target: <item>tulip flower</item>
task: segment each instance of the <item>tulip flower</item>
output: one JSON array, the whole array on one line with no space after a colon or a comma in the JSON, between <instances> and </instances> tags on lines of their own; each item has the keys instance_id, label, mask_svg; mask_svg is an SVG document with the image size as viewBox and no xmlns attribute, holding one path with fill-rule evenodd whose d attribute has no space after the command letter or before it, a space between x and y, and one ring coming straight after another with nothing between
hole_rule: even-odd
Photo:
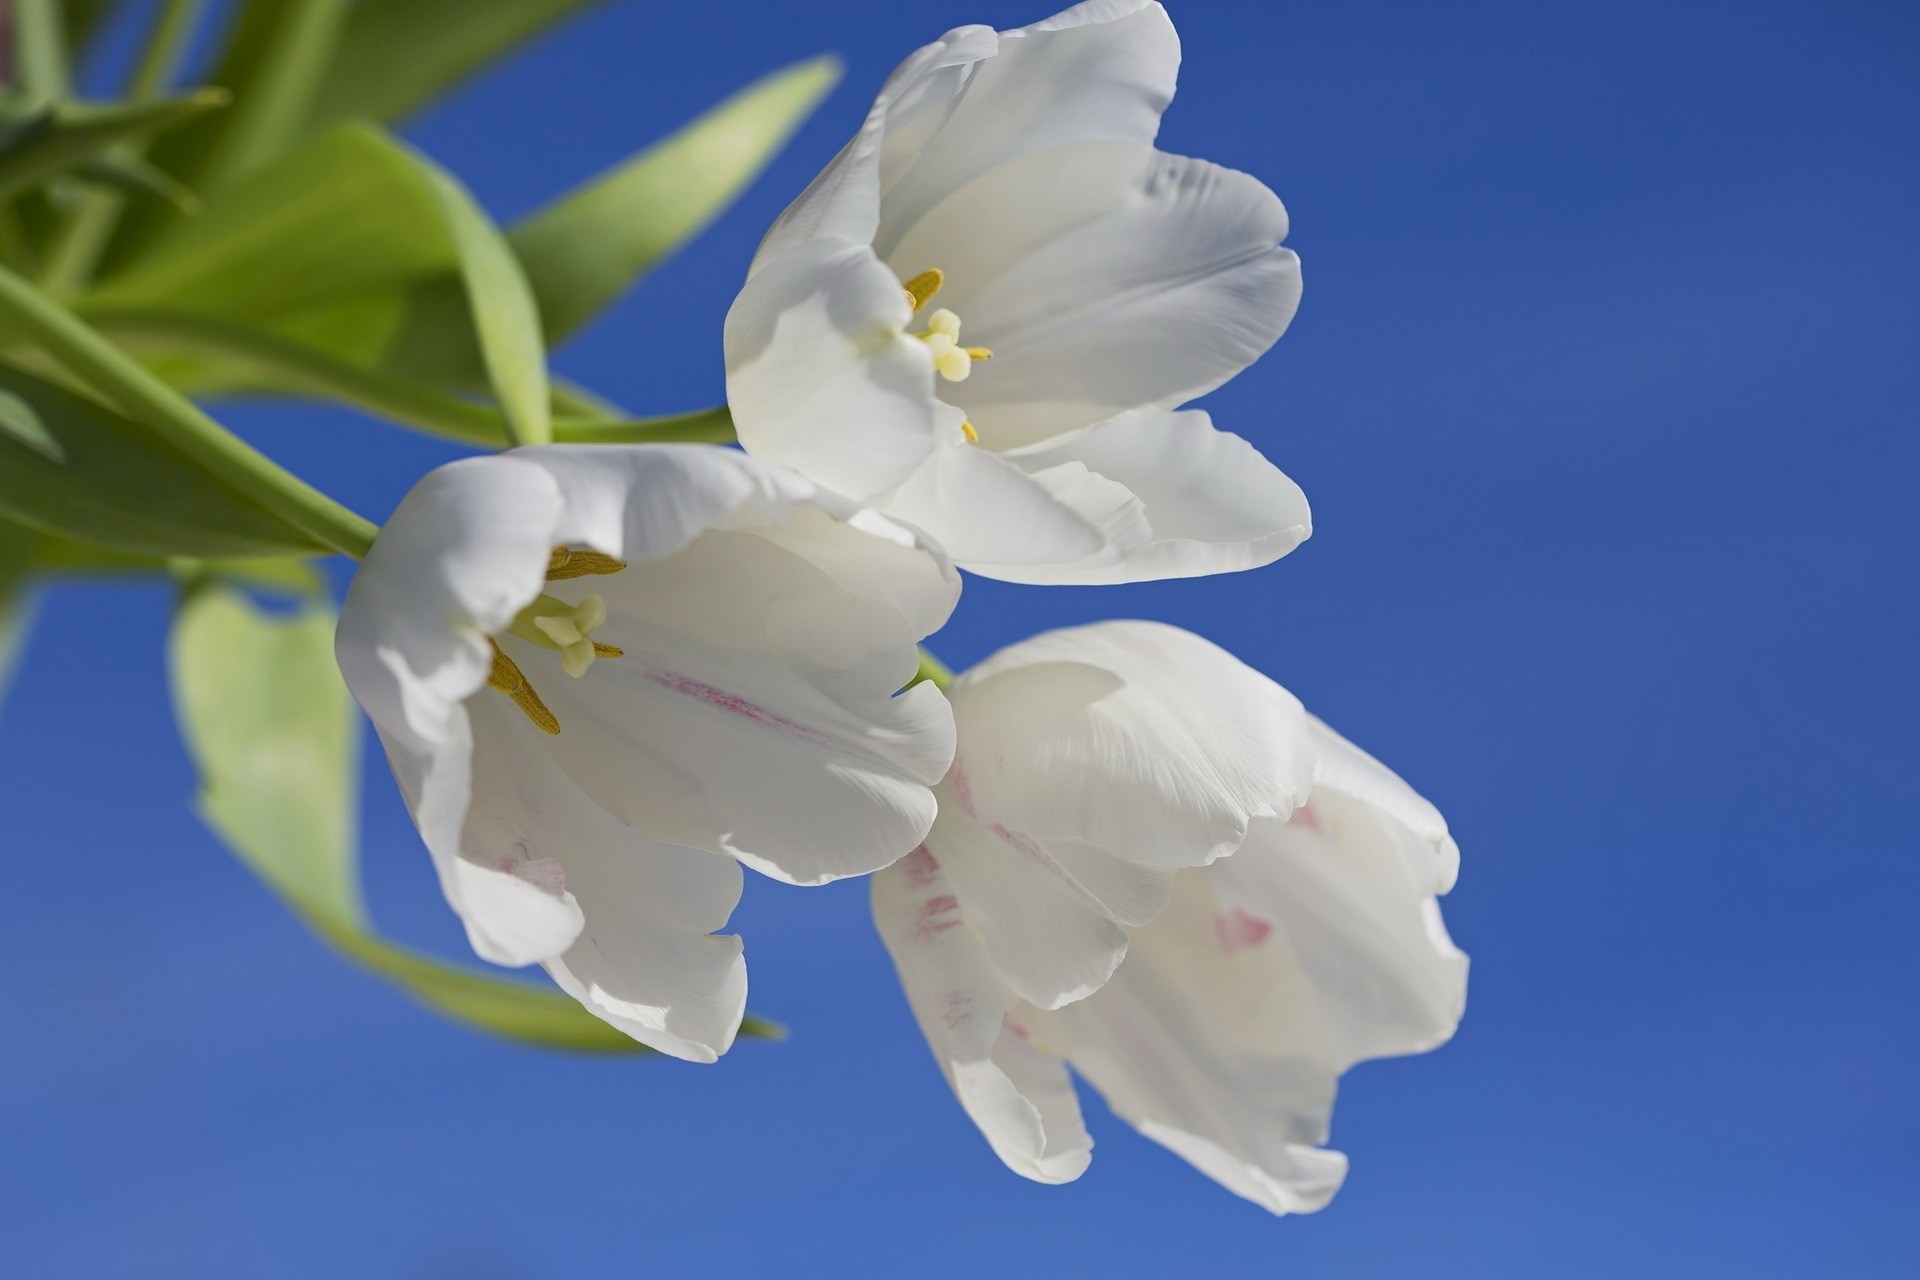
<instances>
[{"instance_id":1,"label":"tulip flower","mask_svg":"<svg viewBox=\"0 0 1920 1280\"><path fill-rule=\"evenodd\" d=\"M727 394L744 448L927 531L967 570L1032 584L1121 582L1248 569L1278 559L1308 535L1311 520L1301 491L1242 438L1215 429L1206 412L1174 410L1231 378L1277 341L1297 307L1301 281L1281 202L1252 176L1153 149L1161 114L1173 95L1180 45L1163 8L1145 0L1093 0L1016 32L963 26L909 57L884 85L862 129L773 226L726 321Z\"/></svg>"},{"instance_id":2,"label":"tulip flower","mask_svg":"<svg viewBox=\"0 0 1920 1280\"><path fill-rule=\"evenodd\" d=\"M1464 1007L1467 958L1449 941L1436 901L1454 882L1459 855L1438 812L1394 774L1304 711L1287 692L1197 637L1155 623L1112 623L1050 633L1003 651L950 687L960 739L954 767L941 790L941 816L921 849L873 878L873 912L921 1028L962 1105L1009 1168L1039 1182L1070 1182L1088 1167L1091 1147L1067 1068L1086 1078L1127 1121L1236 1193L1281 1214L1322 1208L1344 1179L1345 1156L1324 1148L1337 1078L1356 1061L1425 1051L1449 1039Z\"/></svg>"},{"instance_id":3,"label":"tulip flower","mask_svg":"<svg viewBox=\"0 0 1920 1280\"><path fill-rule=\"evenodd\" d=\"M945 621L959 590L952 567L905 529L818 492L809 481L729 450L682 446L548 446L456 462L427 475L402 502L362 565L344 602L335 651L349 687L374 724L451 903L479 956L505 965L541 964L592 1012L647 1044L685 1059L710 1061L732 1043L747 985L738 937L713 937L740 897L742 863L789 882L809 885L878 869L916 847L935 817L931 786L946 771L954 740L949 707L930 684L897 693L917 669L916 642Z\"/></svg>"}]
</instances>

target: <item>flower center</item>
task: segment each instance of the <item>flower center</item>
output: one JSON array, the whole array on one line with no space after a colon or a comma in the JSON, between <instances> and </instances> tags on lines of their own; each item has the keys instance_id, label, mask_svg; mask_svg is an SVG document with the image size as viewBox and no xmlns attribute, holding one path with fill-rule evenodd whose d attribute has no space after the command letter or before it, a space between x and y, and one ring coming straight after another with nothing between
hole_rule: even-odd
<instances>
[{"instance_id":1,"label":"flower center","mask_svg":"<svg viewBox=\"0 0 1920 1280\"><path fill-rule=\"evenodd\" d=\"M597 658L620 658L624 652L617 646L592 640L590 634L607 619L605 600L595 594L584 595L578 604L570 604L543 593L517 615L506 632L530 643L559 652L562 669L571 677L583 676ZM490 638L494 658L486 684L509 697L537 728L550 735L559 733L559 722L512 659ZM551 552L546 578L550 581L616 573L626 567L625 562L598 552L557 547Z\"/></svg>"},{"instance_id":2,"label":"flower center","mask_svg":"<svg viewBox=\"0 0 1920 1280\"><path fill-rule=\"evenodd\" d=\"M962 346L959 341L961 318L951 310L940 307L927 316L927 329L914 335L929 346L936 372L947 381L962 382L969 376L974 362L990 359L994 353L989 348L978 346ZM939 268L930 268L905 281L902 286L916 315L944 284L944 274ZM962 430L968 440L977 442L979 436L969 421L962 421Z\"/></svg>"}]
</instances>

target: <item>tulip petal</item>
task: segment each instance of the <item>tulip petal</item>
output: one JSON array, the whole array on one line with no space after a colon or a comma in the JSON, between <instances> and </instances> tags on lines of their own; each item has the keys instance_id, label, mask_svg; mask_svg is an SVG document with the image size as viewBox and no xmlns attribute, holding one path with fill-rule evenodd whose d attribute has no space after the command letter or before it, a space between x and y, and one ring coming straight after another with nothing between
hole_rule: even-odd
<instances>
[{"instance_id":1,"label":"tulip petal","mask_svg":"<svg viewBox=\"0 0 1920 1280\"><path fill-rule=\"evenodd\" d=\"M913 114L896 107L880 152L884 198L874 243L884 258L928 212L950 195L1002 163L1025 154L1091 141L1151 143L1174 92L1180 55L1178 37L1162 6L1142 0L1098 0L1073 7L1040 23L998 36L997 51L963 69L929 74Z\"/></svg>"},{"instance_id":2,"label":"tulip petal","mask_svg":"<svg viewBox=\"0 0 1920 1280\"><path fill-rule=\"evenodd\" d=\"M493 697L468 704L474 730L474 799L464 834L468 858L491 850L578 905L577 937L561 953L542 958L557 983L596 1015L654 1049L688 1060L710 1062L731 1045L745 1008L746 976L739 938L708 936L725 924L741 893L741 869L725 856L650 841L615 820L578 790L510 702Z\"/></svg>"},{"instance_id":3,"label":"tulip petal","mask_svg":"<svg viewBox=\"0 0 1920 1280\"><path fill-rule=\"evenodd\" d=\"M927 532L959 565L993 578L1043 572L1046 565L1096 558L1114 541L1136 541L1145 531L1129 492L1093 476L1082 467L1043 476L1030 475L1013 463L972 445L957 442L939 450L883 503L887 515Z\"/></svg>"},{"instance_id":4,"label":"tulip petal","mask_svg":"<svg viewBox=\"0 0 1920 1280\"><path fill-rule=\"evenodd\" d=\"M934 818L933 784L945 773L953 749L951 714L939 691L924 685L895 696L916 670L918 631L890 603L852 592L772 531L709 532L672 558L641 563L591 584L605 599L609 616L594 636L623 649L624 657L599 662L580 680L555 679L540 688L565 730L549 746L580 785L614 816L656 839L732 854L758 870L793 883L812 884L877 870L920 843ZM818 556L829 539L844 540L863 556L878 539L842 522L812 526L806 548ZM923 617L950 609L956 586L948 572L939 603L919 606ZM570 600L587 588L578 583L552 583L552 594ZM501 643L517 656L521 641Z\"/></svg>"},{"instance_id":5,"label":"tulip petal","mask_svg":"<svg viewBox=\"0 0 1920 1280\"><path fill-rule=\"evenodd\" d=\"M426 476L402 502L356 576L346 598L336 638L336 656L350 688L377 727L402 791L434 860L444 894L463 922L478 956L514 967L544 960L564 952L582 928L579 906L519 850L464 838L473 797L474 743L464 702L483 686L492 660L484 633L501 628L540 591L560 500L556 484L544 470L517 459L485 458L453 463Z\"/></svg>"},{"instance_id":6,"label":"tulip petal","mask_svg":"<svg viewBox=\"0 0 1920 1280\"><path fill-rule=\"evenodd\" d=\"M1047 1010L1086 997L1106 982L1127 952L1128 934L1115 919L1115 910L1077 880L1045 842L999 823L977 821L956 805L943 804L926 846L937 857L971 927L979 936L994 969L1019 998ZM1144 886L1121 898L1128 909L1152 894ZM1111 886L1101 885L1114 898Z\"/></svg>"},{"instance_id":7,"label":"tulip petal","mask_svg":"<svg viewBox=\"0 0 1920 1280\"><path fill-rule=\"evenodd\" d=\"M1004 1016L1011 997L989 964L980 942L961 917L957 900L939 862L924 848L872 877L872 905L876 925L891 954L921 1030L961 1104L1008 1168L1038 1182L1059 1183L1075 1180L1088 1166L1092 1142L1085 1130L1070 1079L1059 1061L1036 1050Z\"/></svg>"},{"instance_id":8,"label":"tulip petal","mask_svg":"<svg viewBox=\"0 0 1920 1280\"><path fill-rule=\"evenodd\" d=\"M1037 836L1085 841L1129 862L1169 868L1205 864L1236 849L1253 817L1285 817L1310 789L1315 759L1305 713L1290 693L1212 644L1178 628L1147 622L1112 622L1050 632L1003 650L966 674L949 689L962 748L955 767L980 818Z\"/></svg>"},{"instance_id":9,"label":"tulip petal","mask_svg":"<svg viewBox=\"0 0 1920 1280\"><path fill-rule=\"evenodd\" d=\"M1277 244L1287 232L1287 213L1278 198L1254 177L1196 159L1160 154L1146 172L1136 193L1115 209L1015 260L1007 261L969 297L949 303L965 317L968 338L993 348L995 357L964 383L943 389L943 396L966 411L987 447L1003 450L1031 444L1144 405L1171 408L1222 384L1265 352L1282 335L1299 304L1300 276L1297 256Z\"/></svg>"},{"instance_id":10,"label":"tulip petal","mask_svg":"<svg viewBox=\"0 0 1920 1280\"><path fill-rule=\"evenodd\" d=\"M1445 894L1451 889L1458 875L1460 853L1439 810L1385 766L1314 716L1308 716L1317 758L1315 773L1316 790L1330 789L1365 802L1394 820L1416 839L1402 842L1417 882L1426 893Z\"/></svg>"},{"instance_id":11,"label":"tulip petal","mask_svg":"<svg viewBox=\"0 0 1920 1280\"><path fill-rule=\"evenodd\" d=\"M1235 1192L1277 1213L1310 1212L1327 1204L1345 1176L1345 1157L1317 1146L1326 1139L1337 1074L1328 1058L1314 991L1279 933L1265 934L1254 944L1234 930L1208 886L1215 869L1181 872L1169 907L1156 922L1136 931L1128 960L1097 994L1053 1012L1017 1011L1039 1049L1067 1058L1078 1072L1103 1093L1117 1114Z\"/></svg>"},{"instance_id":12,"label":"tulip petal","mask_svg":"<svg viewBox=\"0 0 1920 1280\"><path fill-rule=\"evenodd\" d=\"M863 244L818 239L798 246L752 276L729 310L724 333L728 399L740 443L756 457L797 469L828 489L863 501L898 486L933 450L937 441L933 365L928 346L905 333L912 311L897 277Z\"/></svg>"},{"instance_id":13,"label":"tulip petal","mask_svg":"<svg viewBox=\"0 0 1920 1280\"><path fill-rule=\"evenodd\" d=\"M1448 937L1429 888L1415 879L1402 848L1416 837L1378 808L1323 788L1289 822L1257 821L1240 851L1208 869L1222 908L1247 935L1270 927L1283 935L1313 986L1337 1069L1364 1059L1424 1052L1450 1039L1464 1009L1468 961Z\"/></svg>"},{"instance_id":14,"label":"tulip petal","mask_svg":"<svg viewBox=\"0 0 1920 1280\"><path fill-rule=\"evenodd\" d=\"M1206 412L1145 410L1120 415L1087 429L1008 455L1009 460L1041 476L1075 463L1128 493L1136 503L1146 530L1130 538L1110 538L1103 551L1077 563L996 567L996 578L1039 584L1105 584L1230 572L1262 566L1288 553L1311 533L1311 516L1301 489L1241 437L1214 429Z\"/></svg>"}]
</instances>

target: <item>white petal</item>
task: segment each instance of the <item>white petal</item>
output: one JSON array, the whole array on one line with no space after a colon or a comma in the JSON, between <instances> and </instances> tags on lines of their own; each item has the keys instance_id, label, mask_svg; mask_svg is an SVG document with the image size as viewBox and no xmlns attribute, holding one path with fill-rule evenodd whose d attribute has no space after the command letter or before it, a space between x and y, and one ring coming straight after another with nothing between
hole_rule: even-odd
<instances>
[{"instance_id":1,"label":"white petal","mask_svg":"<svg viewBox=\"0 0 1920 1280\"><path fill-rule=\"evenodd\" d=\"M961 567L993 576L1026 567L1075 562L1098 555L1110 537L1097 519L1076 509L1072 487L1030 476L1013 463L960 441L939 448L899 489L881 501L881 507L889 516L927 532Z\"/></svg>"},{"instance_id":2,"label":"white petal","mask_svg":"<svg viewBox=\"0 0 1920 1280\"><path fill-rule=\"evenodd\" d=\"M1317 755L1315 774L1316 793L1330 789L1360 800L1394 819L1417 840L1403 843L1416 881L1427 893L1444 894L1451 890L1459 869L1459 850L1438 810L1388 768L1315 717L1308 716Z\"/></svg>"},{"instance_id":3,"label":"white petal","mask_svg":"<svg viewBox=\"0 0 1920 1280\"><path fill-rule=\"evenodd\" d=\"M544 960L565 950L581 930L581 912L571 895L552 881L549 866L511 845L464 838L474 786L474 747L465 701L482 687L492 661L485 634L503 626L539 593L560 512L560 495L552 476L523 460L501 456L460 461L430 473L403 500L358 572L347 594L336 637L336 656L351 691L373 721L409 807L435 862L443 892L463 922L477 955L515 967ZM483 787L476 811L487 806Z\"/></svg>"},{"instance_id":4,"label":"white petal","mask_svg":"<svg viewBox=\"0 0 1920 1280\"><path fill-rule=\"evenodd\" d=\"M933 820L931 786L946 770L953 748L951 713L938 691L924 684L895 697L916 668L918 631L889 603L848 589L783 540L786 530L707 533L670 559L640 563L594 583L610 612L594 638L622 647L625 657L596 662L584 679L539 681L539 690L565 728L550 748L584 789L615 816L656 839L734 854L763 872L797 883L817 883L886 866L919 843ZM855 559L849 580L863 582L874 536L847 524L813 521L798 543L812 556L823 556L837 538ZM944 604L922 608L922 617L951 608L951 575ZM552 592L563 597L579 583L555 583ZM518 658L521 642L508 638L501 644Z\"/></svg>"},{"instance_id":5,"label":"white petal","mask_svg":"<svg viewBox=\"0 0 1920 1280\"><path fill-rule=\"evenodd\" d=\"M1314 760L1304 711L1287 691L1199 636L1153 622L1111 622L1050 632L1003 650L964 675L949 690L962 747L951 779L980 817L1039 837L1082 840L1129 861L1161 867L1200 866L1237 848L1252 817L1286 816L1310 788Z\"/></svg>"},{"instance_id":6,"label":"white petal","mask_svg":"<svg viewBox=\"0 0 1920 1280\"><path fill-rule=\"evenodd\" d=\"M996 354L966 382L942 389L946 398L966 411L987 447L1008 450L1144 406L1170 408L1220 385L1264 353L1282 334L1297 308L1300 292L1299 260L1276 243L1287 233L1286 212L1277 197L1253 177L1199 160L1160 154L1133 196L1112 211L1011 262L969 296L947 302L964 316L969 340L991 347Z\"/></svg>"},{"instance_id":7,"label":"white petal","mask_svg":"<svg viewBox=\"0 0 1920 1280\"><path fill-rule=\"evenodd\" d=\"M904 332L913 312L899 281L864 244L820 239L804 243L768 263L747 282L728 314L724 335L728 399L741 445L757 458L795 468L823 486L861 501L895 487L933 451L937 437L932 357L926 345Z\"/></svg>"},{"instance_id":8,"label":"white petal","mask_svg":"<svg viewBox=\"0 0 1920 1280\"><path fill-rule=\"evenodd\" d=\"M890 143L893 150L910 154L943 123L972 64L994 53L999 38L990 27L968 26L952 30L940 40L919 49L900 64L883 85L860 131L773 224L750 266L750 276L795 247L814 240L831 239L860 244L871 243L879 227L882 143Z\"/></svg>"},{"instance_id":9,"label":"white petal","mask_svg":"<svg viewBox=\"0 0 1920 1280\"><path fill-rule=\"evenodd\" d=\"M944 870L970 927L978 934L994 969L1021 999L1045 1009L1084 998L1106 982L1127 952L1128 934L1115 919L1115 908L1082 885L1043 841L999 823L977 820L965 811L965 802L947 803L953 793L942 790L943 801L926 846ZM1102 883L1107 898L1119 897L1129 915L1150 890L1116 894Z\"/></svg>"},{"instance_id":10,"label":"white petal","mask_svg":"<svg viewBox=\"0 0 1920 1280\"><path fill-rule=\"evenodd\" d=\"M929 268L940 268L945 278L937 301L969 320L968 342L977 340L969 311L969 299L1010 265L1126 202L1137 192L1156 154L1148 141L1083 141L1026 153L1000 162L942 199L885 248L885 260L903 281Z\"/></svg>"},{"instance_id":11,"label":"white petal","mask_svg":"<svg viewBox=\"0 0 1920 1280\"><path fill-rule=\"evenodd\" d=\"M1208 868L1221 905L1247 940L1263 939L1269 929L1281 935L1311 980L1335 1064L1342 1069L1362 1059L1427 1051L1451 1037L1464 1009L1468 960L1449 940L1428 887L1415 880L1402 849L1414 836L1391 816L1335 791L1319 790L1288 822L1258 820L1238 853Z\"/></svg>"},{"instance_id":12,"label":"white petal","mask_svg":"<svg viewBox=\"0 0 1920 1280\"><path fill-rule=\"evenodd\" d=\"M1137 931L1127 961L1103 988L1088 999L1051 1012L1017 1012L1040 1050L1062 1057L1102 1092L1119 1115L1237 1193L1278 1213L1307 1212L1325 1206L1345 1175L1345 1158L1317 1146L1324 1141L1337 1079L1320 1029L1314 994L1283 941L1271 937L1250 948L1226 926L1208 885L1211 869L1180 872L1171 904L1156 922Z\"/></svg>"},{"instance_id":13,"label":"white petal","mask_svg":"<svg viewBox=\"0 0 1920 1280\"><path fill-rule=\"evenodd\" d=\"M706 530L777 527L789 520L798 505L819 501L815 485L795 474L729 449L687 445L560 445L516 449L500 457L535 464L552 478L562 499L552 534L554 544L583 544L631 563L660 559L680 551Z\"/></svg>"},{"instance_id":14,"label":"white petal","mask_svg":"<svg viewBox=\"0 0 1920 1280\"><path fill-rule=\"evenodd\" d=\"M1013 566L995 575L1013 581L1049 584L1118 583L1239 571L1265 565L1288 553L1311 533L1309 506L1299 488L1241 437L1216 430L1205 412L1143 410L1004 456L1041 476L1076 464L1130 495L1146 528L1135 536L1110 538L1104 550L1073 565Z\"/></svg>"},{"instance_id":15,"label":"white petal","mask_svg":"<svg viewBox=\"0 0 1920 1280\"><path fill-rule=\"evenodd\" d=\"M1040 1182L1057 1183L1075 1180L1086 1168L1092 1143L1084 1128L1069 1078L1058 1060L1037 1051L1004 1016L1012 998L986 960L979 941L961 917L958 902L935 856L923 849L873 876L872 900L875 923L890 952L922 1032L960 1102L1009 1169Z\"/></svg>"},{"instance_id":16,"label":"white petal","mask_svg":"<svg viewBox=\"0 0 1920 1280\"><path fill-rule=\"evenodd\" d=\"M785 525L756 531L761 537L802 558L851 595L885 603L898 614L914 637L925 637L946 624L959 600L960 580L942 550L909 529L865 508L840 517L818 509L796 511ZM849 527L866 536L848 536Z\"/></svg>"},{"instance_id":17,"label":"white petal","mask_svg":"<svg viewBox=\"0 0 1920 1280\"><path fill-rule=\"evenodd\" d=\"M1136 0L1110 1L1074 7L1046 21L999 37L997 52L968 67L934 75L912 120L889 125L880 163L884 195L875 243L884 258L923 216L951 194L1002 163L1025 154L1088 141L1151 142L1174 89L1179 61L1179 39L1161 6Z\"/></svg>"},{"instance_id":18,"label":"white petal","mask_svg":"<svg viewBox=\"0 0 1920 1280\"><path fill-rule=\"evenodd\" d=\"M730 1046L745 1008L746 976L739 938L708 936L725 923L741 893L740 866L720 855L653 842L619 823L579 791L544 748L545 740L505 698L485 697L469 704L475 732L474 801L465 832L464 857L511 862L577 907L576 940L543 960L558 984L598 1016L650 1047L692 1061L712 1061Z\"/></svg>"}]
</instances>

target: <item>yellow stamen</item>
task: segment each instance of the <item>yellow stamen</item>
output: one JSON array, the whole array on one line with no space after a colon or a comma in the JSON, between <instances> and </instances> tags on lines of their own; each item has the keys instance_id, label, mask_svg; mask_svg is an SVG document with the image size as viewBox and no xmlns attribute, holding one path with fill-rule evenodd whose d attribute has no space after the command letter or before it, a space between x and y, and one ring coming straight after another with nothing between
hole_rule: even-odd
<instances>
[{"instance_id":1,"label":"yellow stamen","mask_svg":"<svg viewBox=\"0 0 1920 1280\"><path fill-rule=\"evenodd\" d=\"M939 268L931 268L914 276L903 284L903 288L915 312L919 311L934 294L941 288L944 282L944 274Z\"/></svg>"},{"instance_id":2,"label":"yellow stamen","mask_svg":"<svg viewBox=\"0 0 1920 1280\"><path fill-rule=\"evenodd\" d=\"M978 443L979 437L977 431L969 421L965 420L961 423L961 429L966 439L970 442Z\"/></svg>"},{"instance_id":3,"label":"yellow stamen","mask_svg":"<svg viewBox=\"0 0 1920 1280\"><path fill-rule=\"evenodd\" d=\"M487 680L488 686L507 695L535 726L548 735L557 735L560 731L559 722L525 678L516 663L501 650L497 643L490 640L493 654L492 664Z\"/></svg>"},{"instance_id":4,"label":"yellow stamen","mask_svg":"<svg viewBox=\"0 0 1920 1280\"><path fill-rule=\"evenodd\" d=\"M550 581L617 573L627 567L626 562L596 551L555 546L550 555L546 578Z\"/></svg>"},{"instance_id":5,"label":"yellow stamen","mask_svg":"<svg viewBox=\"0 0 1920 1280\"><path fill-rule=\"evenodd\" d=\"M620 658L625 656L624 649L619 646L597 641L591 641L592 647L596 656L600 658Z\"/></svg>"},{"instance_id":6,"label":"yellow stamen","mask_svg":"<svg viewBox=\"0 0 1920 1280\"><path fill-rule=\"evenodd\" d=\"M982 361L992 359L993 353L990 348L974 346L962 348L973 361Z\"/></svg>"}]
</instances>

